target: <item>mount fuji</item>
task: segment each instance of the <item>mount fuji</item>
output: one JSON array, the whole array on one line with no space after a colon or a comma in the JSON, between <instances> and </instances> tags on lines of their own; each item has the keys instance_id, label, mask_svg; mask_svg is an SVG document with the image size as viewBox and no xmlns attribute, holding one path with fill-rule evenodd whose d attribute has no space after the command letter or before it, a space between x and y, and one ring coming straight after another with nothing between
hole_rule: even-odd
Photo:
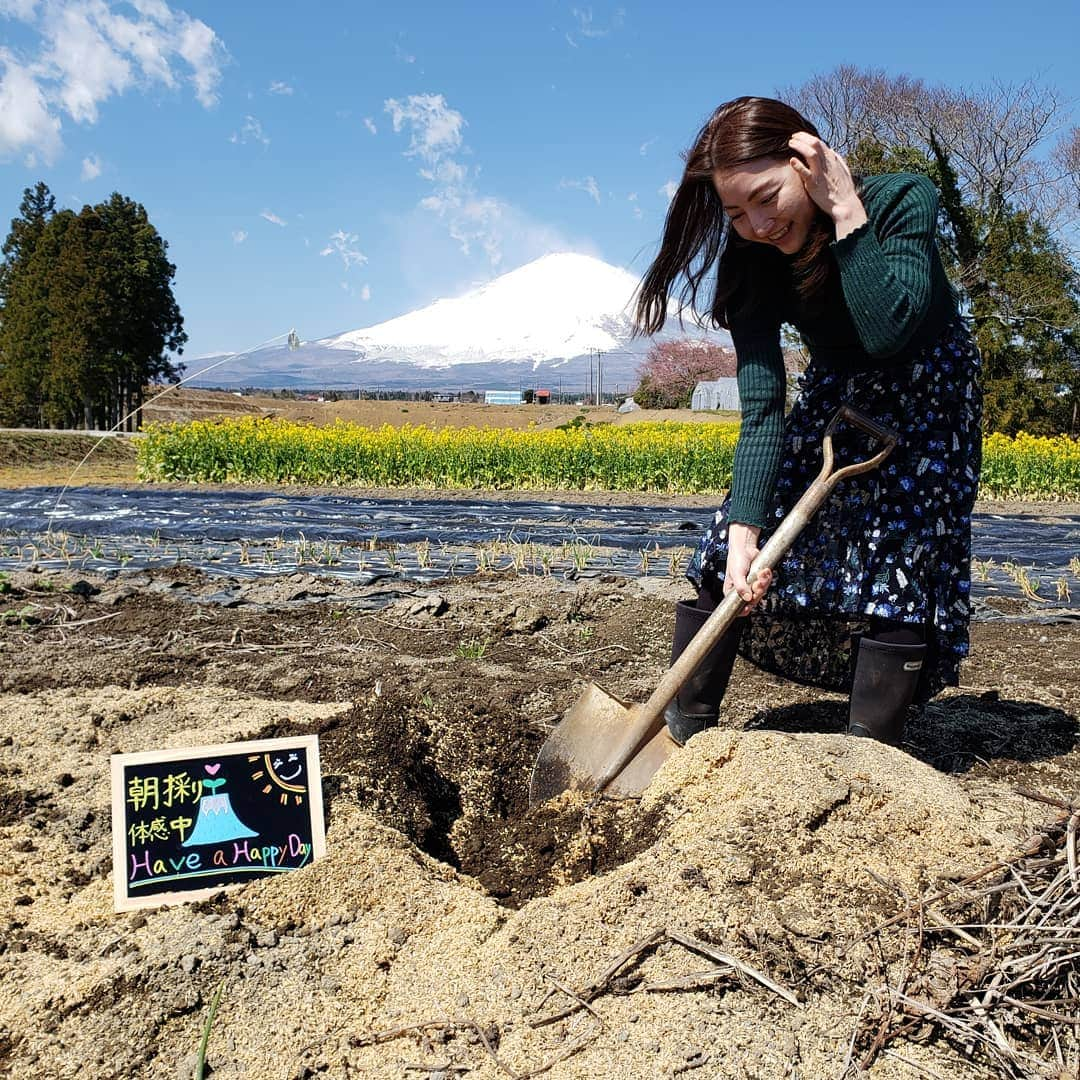
<instances>
[{"instance_id":1,"label":"mount fuji","mask_svg":"<svg viewBox=\"0 0 1080 1080\"><path fill-rule=\"evenodd\" d=\"M637 370L654 341L688 336L730 348L730 336L722 332L706 333L688 321L684 331L673 318L672 327L651 339L632 339L632 309L639 278L627 271L584 254L548 254L455 298L438 300L412 312L375 325L306 343L296 349L262 348L221 366L193 385L389 390L473 390L539 387L578 393L588 385L595 352L600 354L604 389L630 391L637 381ZM199 364L225 358L202 357Z\"/></svg>"}]
</instances>

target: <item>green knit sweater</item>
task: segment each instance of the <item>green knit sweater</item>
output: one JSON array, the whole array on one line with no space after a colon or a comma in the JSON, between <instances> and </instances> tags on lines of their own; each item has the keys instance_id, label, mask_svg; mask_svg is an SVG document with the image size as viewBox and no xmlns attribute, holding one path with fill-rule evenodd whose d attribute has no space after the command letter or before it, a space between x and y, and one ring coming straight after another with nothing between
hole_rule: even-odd
<instances>
[{"instance_id":1,"label":"green knit sweater","mask_svg":"<svg viewBox=\"0 0 1080 1080\"><path fill-rule=\"evenodd\" d=\"M878 370L910 361L919 349L937 339L957 313L957 301L943 268L936 242L938 192L928 177L912 174L890 174L864 178L860 193L869 221L830 246L838 272L830 275L823 302L812 312L803 307L792 289L780 297L754 298L751 310L729 320L738 363L738 382L742 411L740 436L736 449L729 521L764 526L777 478L782 452L786 379L780 340L781 323L795 324L808 346L812 365L850 372Z\"/></svg>"}]
</instances>

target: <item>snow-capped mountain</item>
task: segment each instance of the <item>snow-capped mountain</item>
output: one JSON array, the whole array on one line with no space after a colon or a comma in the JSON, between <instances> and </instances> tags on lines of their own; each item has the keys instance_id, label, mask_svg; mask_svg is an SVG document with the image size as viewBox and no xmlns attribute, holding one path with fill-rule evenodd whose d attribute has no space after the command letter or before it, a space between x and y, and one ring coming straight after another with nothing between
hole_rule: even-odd
<instances>
[{"instance_id":1,"label":"snow-capped mountain","mask_svg":"<svg viewBox=\"0 0 1080 1080\"><path fill-rule=\"evenodd\" d=\"M487 389L544 386L574 393L586 387L593 353L600 352L605 390L630 390L636 382L637 369L653 341L631 338L633 301L639 278L629 272L587 255L559 253L540 258L453 299L443 299L383 323L302 344L298 350L263 349L223 364L198 381L200 385L232 386L413 389ZM705 336L691 324L681 331L676 324L664 337ZM720 333L708 335L716 344L731 346L729 336Z\"/></svg>"},{"instance_id":2,"label":"snow-capped mountain","mask_svg":"<svg viewBox=\"0 0 1080 1080\"><path fill-rule=\"evenodd\" d=\"M386 358L406 359L421 367L444 367L457 364L497 361L527 361L535 365L570 360L594 349L613 350L622 347L631 333L630 306L638 281L632 274L588 255L550 253L455 299L442 299L416 311L365 329L350 332L319 342L329 348L353 350L367 359Z\"/></svg>"}]
</instances>

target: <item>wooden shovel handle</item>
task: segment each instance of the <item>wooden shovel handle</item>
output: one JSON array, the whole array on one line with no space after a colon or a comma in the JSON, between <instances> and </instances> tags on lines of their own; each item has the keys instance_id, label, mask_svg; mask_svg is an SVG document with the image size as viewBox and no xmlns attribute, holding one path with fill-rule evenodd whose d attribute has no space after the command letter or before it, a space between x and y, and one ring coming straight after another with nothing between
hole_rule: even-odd
<instances>
[{"instance_id":1,"label":"wooden shovel handle","mask_svg":"<svg viewBox=\"0 0 1080 1080\"><path fill-rule=\"evenodd\" d=\"M845 404L832 417L823 436L823 462L821 470L806 492L784 518L753 562L747 578L751 584L760 571L777 566L807 523L841 479L876 468L891 452L898 441L898 434ZM627 743L628 752L612 762L597 783L596 790L601 792L657 733L664 724L663 711L715 644L734 622L746 601L732 590L711 614L685 649L664 675L649 698L636 712L632 731ZM872 457L833 471L832 435L842 421L859 428L882 443L881 449Z\"/></svg>"}]
</instances>

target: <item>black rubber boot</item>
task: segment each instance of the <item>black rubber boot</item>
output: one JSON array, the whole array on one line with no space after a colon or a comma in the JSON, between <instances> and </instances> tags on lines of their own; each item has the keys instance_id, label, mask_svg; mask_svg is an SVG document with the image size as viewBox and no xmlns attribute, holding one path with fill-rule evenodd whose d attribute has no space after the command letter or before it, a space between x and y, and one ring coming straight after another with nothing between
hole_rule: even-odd
<instances>
[{"instance_id":1,"label":"black rubber boot","mask_svg":"<svg viewBox=\"0 0 1080 1080\"><path fill-rule=\"evenodd\" d=\"M850 702L848 734L872 738L891 745L899 745L903 738L907 711L915 696L926 651L926 644L901 644L862 637L858 644Z\"/></svg>"},{"instance_id":2,"label":"black rubber boot","mask_svg":"<svg viewBox=\"0 0 1080 1080\"><path fill-rule=\"evenodd\" d=\"M741 625L741 620L726 632L708 653L665 710L664 716L672 738L681 745L698 732L717 724L720 705L734 664ZM678 602L676 607L675 627L672 645L672 663L678 658L708 618L712 612L688 602Z\"/></svg>"}]
</instances>

